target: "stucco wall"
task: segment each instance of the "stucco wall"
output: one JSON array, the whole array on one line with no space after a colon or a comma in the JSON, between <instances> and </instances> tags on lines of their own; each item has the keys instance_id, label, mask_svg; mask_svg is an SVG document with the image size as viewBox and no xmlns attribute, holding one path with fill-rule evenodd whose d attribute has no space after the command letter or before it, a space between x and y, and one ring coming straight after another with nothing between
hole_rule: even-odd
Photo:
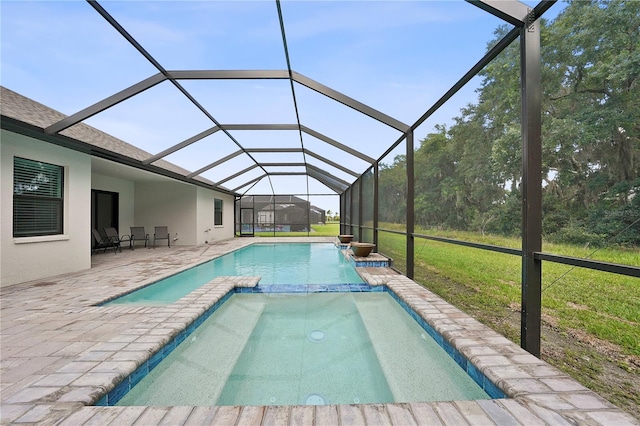
<instances>
[{"instance_id":1,"label":"stucco wall","mask_svg":"<svg viewBox=\"0 0 640 426\"><path fill-rule=\"evenodd\" d=\"M205 188L198 187L197 196L197 227L196 232L198 240L198 244L204 244L206 240L209 242L231 238L234 236L233 227L233 216L234 200L233 196L228 195L209 190ZM215 227L214 223L215 198L223 200L223 224ZM205 232L208 228L209 232Z\"/></svg>"},{"instance_id":2,"label":"stucco wall","mask_svg":"<svg viewBox=\"0 0 640 426\"><path fill-rule=\"evenodd\" d=\"M216 198L221 198L223 201L223 225L214 228L214 240L221 239L232 238L234 235L234 197L231 195L222 194L218 194Z\"/></svg>"},{"instance_id":3,"label":"stucco wall","mask_svg":"<svg viewBox=\"0 0 640 426\"><path fill-rule=\"evenodd\" d=\"M197 219L197 187L184 183L167 181L158 183L136 182L135 187L135 206L134 221L135 226L143 226L150 237L150 242L153 243L154 226L168 226L172 238L171 245L197 245L196 229ZM177 232L179 237L178 241L172 241ZM158 243L166 246L166 240Z\"/></svg>"},{"instance_id":4,"label":"stucco wall","mask_svg":"<svg viewBox=\"0 0 640 426\"><path fill-rule=\"evenodd\" d=\"M97 174L92 174L91 181L91 189L115 192L119 194L119 219L118 217L119 227L119 235L130 234L130 227L134 225L134 206L135 186L133 181L126 180Z\"/></svg>"},{"instance_id":5,"label":"stucco wall","mask_svg":"<svg viewBox=\"0 0 640 426\"><path fill-rule=\"evenodd\" d=\"M214 216L214 205L212 192L204 188L198 187L197 190L197 219L196 232L198 244L203 244L212 240L213 240Z\"/></svg>"},{"instance_id":6,"label":"stucco wall","mask_svg":"<svg viewBox=\"0 0 640 426\"><path fill-rule=\"evenodd\" d=\"M0 208L0 285L4 287L10 285L90 268L91 264L90 204L91 200L91 161L88 155L66 149L17 134L2 130L0 136L0 193L2 197ZM63 235L25 238L13 238L13 166L14 156L65 166L64 185L64 210Z\"/></svg>"}]
</instances>

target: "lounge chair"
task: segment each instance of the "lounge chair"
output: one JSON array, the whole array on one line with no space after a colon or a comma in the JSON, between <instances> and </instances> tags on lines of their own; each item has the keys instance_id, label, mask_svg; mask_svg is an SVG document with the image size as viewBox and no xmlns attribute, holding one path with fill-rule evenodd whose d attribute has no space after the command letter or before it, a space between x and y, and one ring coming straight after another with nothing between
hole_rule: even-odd
<instances>
[{"instance_id":1,"label":"lounge chair","mask_svg":"<svg viewBox=\"0 0 640 426\"><path fill-rule=\"evenodd\" d=\"M96 229L92 229L92 234L94 238L95 243L92 249L92 254L97 251L101 249L105 252L107 248L114 247L114 254L116 254L119 246L119 243L116 245L111 239L107 238L103 238L100 234Z\"/></svg>"},{"instance_id":2,"label":"lounge chair","mask_svg":"<svg viewBox=\"0 0 640 426\"><path fill-rule=\"evenodd\" d=\"M168 247L170 247L170 235L167 226L156 226L154 229L154 240L153 245L155 249L158 240L161 240L166 239L168 242Z\"/></svg>"},{"instance_id":3,"label":"lounge chair","mask_svg":"<svg viewBox=\"0 0 640 426\"><path fill-rule=\"evenodd\" d=\"M115 227L105 227L104 230L107 238L114 242L118 247L121 252L121 243L124 241L128 242L130 246L130 235L126 235L119 236L119 234Z\"/></svg>"},{"instance_id":4,"label":"lounge chair","mask_svg":"<svg viewBox=\"0 0 640 426\"><path fill-rule=\"evenodd\" d=\"M149 238L149 234L146 233L144 227L130 227L131 236L130 241L130 248L135 250L135 245L136 241L144 241L145 248L147 248Z\"/></svg>"}]
</instances>

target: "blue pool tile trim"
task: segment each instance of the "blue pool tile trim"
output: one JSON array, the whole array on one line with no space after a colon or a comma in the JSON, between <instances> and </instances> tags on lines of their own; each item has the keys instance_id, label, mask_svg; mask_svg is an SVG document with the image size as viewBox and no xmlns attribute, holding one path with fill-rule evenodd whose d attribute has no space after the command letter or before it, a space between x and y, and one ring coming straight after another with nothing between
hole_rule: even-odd
<instances>
[{"instance_id":1,"label":"blue pool tile trim","mask_svg":"<svg viewBox=\"0 0 640 426\"><path fill-rule=\"evenodd\" d=\"M466 357L447 341L426 321L421 317L408 305L390 289L384 286L386 292L390 294L403 308L450 356L492 399L500 399L507 398L506 394L499 388L475 366L465 358Z\"/></svg>"},{"instance_id":2,"label":"blue pool tile trim","mask_svg":"<svg viewBox=\"0 0 640 426\"><path fill-rule=\"evenodd\" d=\"M343 283L341 284L292 284L258 285L254 287L248 287L236 288L234 292L241 293L300 293L304 294L309 293L324 293L347 292L384 292L383 286L371 286L366 283Z\"/></svg>"},{"instance_id":3,"label":"blue pool tile trim","mask_svg":"<svg viewBox=\"0 0 640 426\"><path fill-rule=\"evenodd\" d=\"M174 338L154 354L138 368L98 401L94 406L113 406L128 392L162 361L200 325L225 302L228 300L235 291L228 291L221 299L216 302L199 317L190 324L186 329L179 332Z\"/></svg>"},{"instance_id":4,"label":"blue pool tile trim","mask_svg":"<svg viewBox=\"0 0 640 426\"><path fill-rule=\"evenodd\" d=\"M504 392L500 389L448 342L432 327L391 290L386 286L374 286L364 283L345 283L341 284L316 285L312 284L258 285L254 287L236 287L227 293L190 324L186 329L181 331L162 348L155 353L132 373L94 404L96 406L114 406L128 392L146 376L200 325L235 293L291 293L295 294L345 292L387 292L456 362L491 398L496 399L506 398Z\"/></svg>"},{"instance_id":5,"label":"blue pool tile trim","mask_svg":"<svg viewBox=\"0 0 640 426\"><path fill-rule=\"evenodd\" d=\"M389 260L375 261L370 260L364 261L360 260L356 261L351 257L349 257L349 260L353 267L379 267L383 268L390 267L390 263Z\"/></svg>"}]
</instances>

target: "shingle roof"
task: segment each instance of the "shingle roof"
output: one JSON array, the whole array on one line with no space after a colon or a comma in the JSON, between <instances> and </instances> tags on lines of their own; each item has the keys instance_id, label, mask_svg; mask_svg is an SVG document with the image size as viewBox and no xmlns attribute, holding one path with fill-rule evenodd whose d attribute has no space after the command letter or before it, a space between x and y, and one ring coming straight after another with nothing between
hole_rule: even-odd
<instances>
[{"instance_id":1,"label":"shingle roof","mask_svg":"<svg viewBox=\"0 0 640 426\"><path fill-rule=\"evenodd\" d=\"M0 111L1 115L44 129L68 116L0 85ZM112 136L84 123L79 123L60 132L64 136L128 157L135 160L142 161L153 155L126 142ZM162 159L153 163L153 165L166 170L184 176L186 176L192 172ZM200 176L194 179L207 184L214 183Z\"/></svg>"}]
</instances>

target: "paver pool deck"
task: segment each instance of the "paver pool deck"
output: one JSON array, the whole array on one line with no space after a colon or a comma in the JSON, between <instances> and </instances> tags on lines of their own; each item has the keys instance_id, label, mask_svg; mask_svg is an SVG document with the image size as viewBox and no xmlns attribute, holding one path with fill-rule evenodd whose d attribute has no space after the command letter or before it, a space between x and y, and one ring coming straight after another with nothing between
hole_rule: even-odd
<instances>
[{"instance_id":1,"label":"paver pool deck","mask_svg":"<svg viewBox=\"0 0 640 426\"><path fill-rule=\"evenodd\" d=\"M258 277L219 277L176 302L165 306L94 306L101 302L254 242L335 241L331 238L315 238L238 238L201 246L124 250L120 253L107 252L93 256L90 270L20 284L1 289L0 382L1 399L0 420L2 424L123 425L359 425L363 424L424 425L444 424L531 425L640 425L639 421L545 362L529 354L510 341L446 302L425 288L387 268L358 268L361 275L372 285L386 285L508 395L508 399L355 405L291 406L245 406L101 407L92 405L235 286L255 286Z\"/></svg>"}]
</instances>

